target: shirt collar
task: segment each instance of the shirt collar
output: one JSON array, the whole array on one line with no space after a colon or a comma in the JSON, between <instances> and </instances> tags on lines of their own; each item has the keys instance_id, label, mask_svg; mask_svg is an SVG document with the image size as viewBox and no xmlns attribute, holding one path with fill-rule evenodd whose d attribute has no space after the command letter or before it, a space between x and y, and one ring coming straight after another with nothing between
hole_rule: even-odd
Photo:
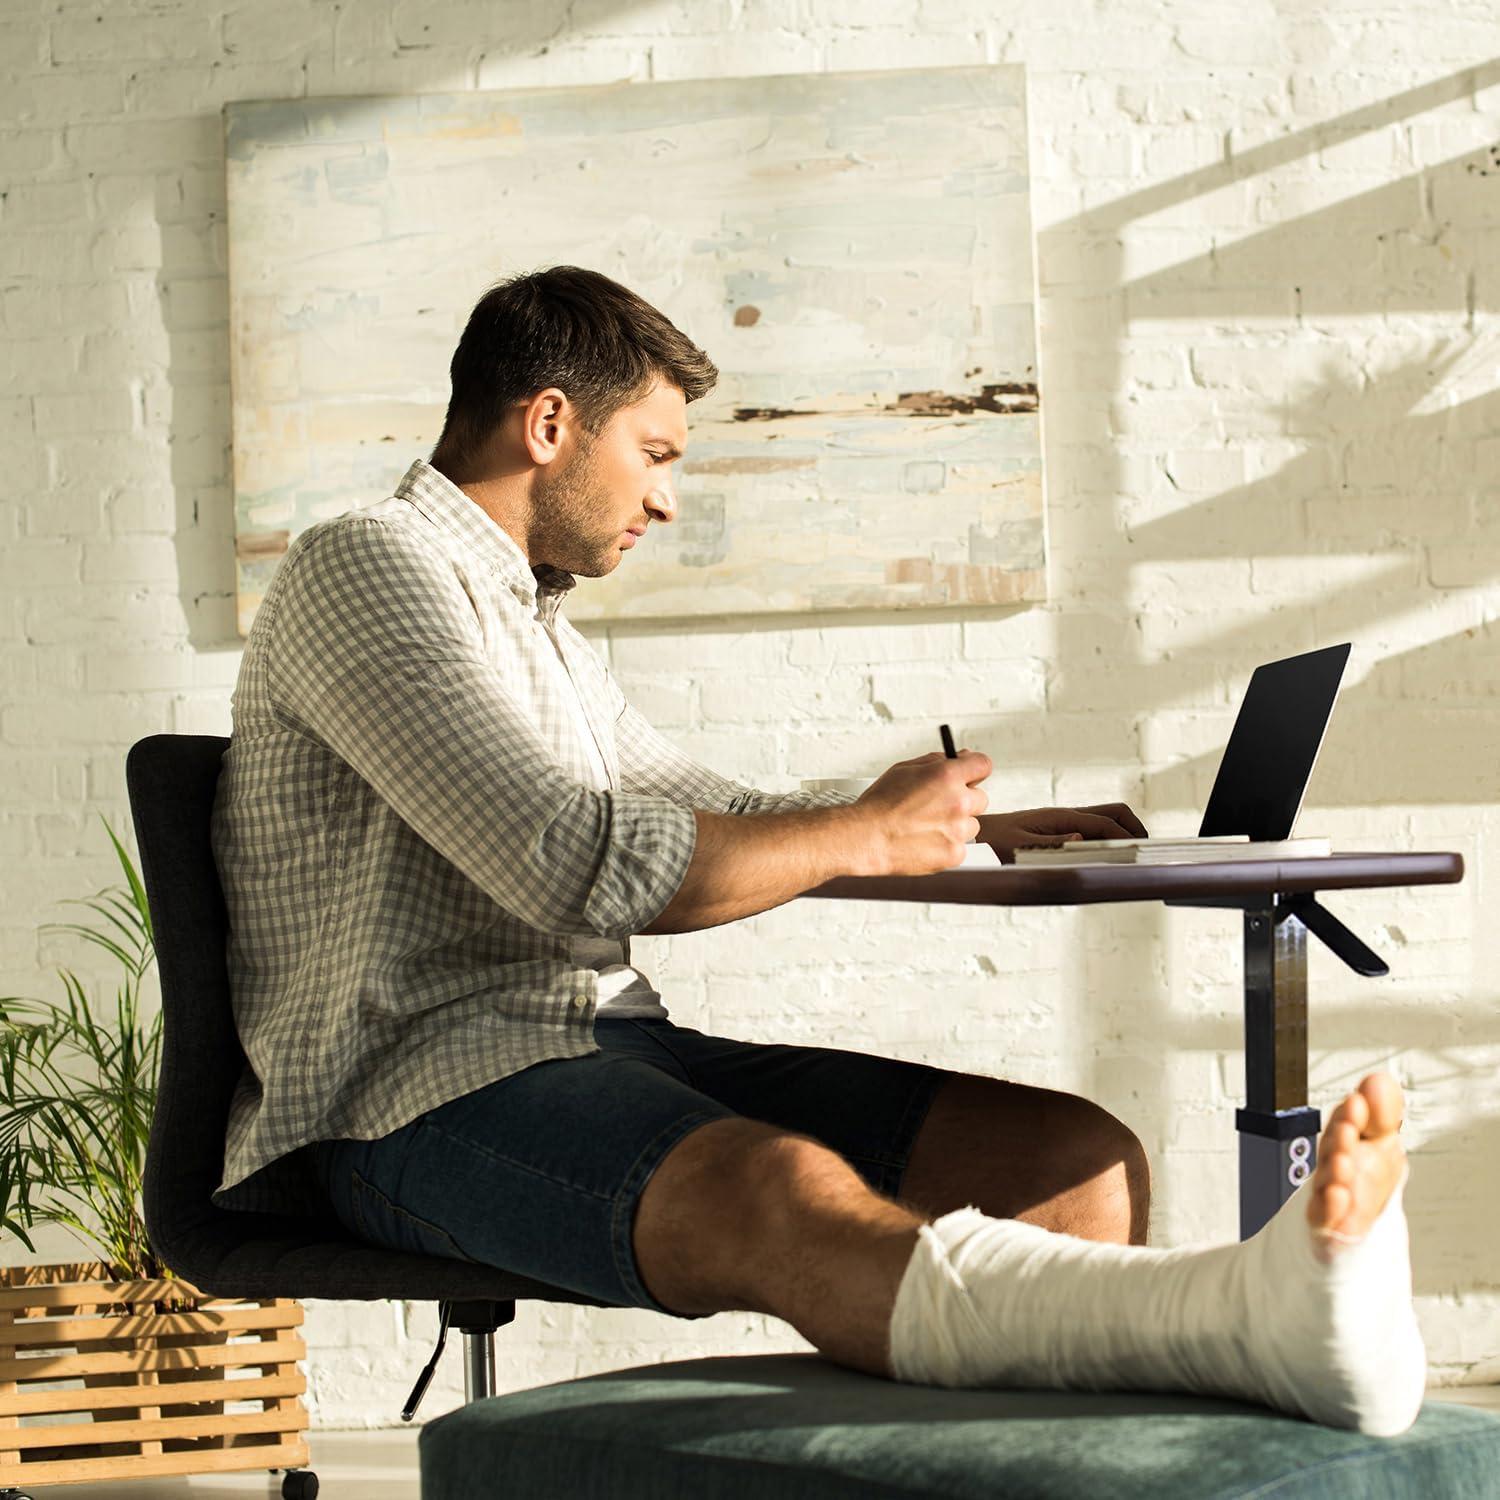
<instances>
[{"instance_id":1,"label":"shirt collar","mask_svg":"<svg viewBox=\"0 0 1500 1500\"><path fill-rule=\"evenodd\" d=\"M416 509L455 538L526 605L551 616L578 580L569 572L546 563L531 567L515 539L454 483L424 459L414 460L395 490L395 495L411 503Z\"/></svg>"}]
</instances>

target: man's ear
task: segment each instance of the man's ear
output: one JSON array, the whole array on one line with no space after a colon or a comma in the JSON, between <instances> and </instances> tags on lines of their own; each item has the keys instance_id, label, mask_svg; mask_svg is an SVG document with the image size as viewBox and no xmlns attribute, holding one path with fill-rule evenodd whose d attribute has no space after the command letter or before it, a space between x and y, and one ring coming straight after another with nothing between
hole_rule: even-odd
<instances>
[{"instance_id":1,"label":"man's ear","mask_svg":"<svg viewBox=\"0 0 1500 1500\"><path fill-rule=\"evenodd\" d=\"M531 461L537 464L551 463L557 457L561 443L561 428L571 415L571 406L566 395L560 388L550 387L538 392L525 404L522 414L521 440Z\"/></svg>"}]
</instances>

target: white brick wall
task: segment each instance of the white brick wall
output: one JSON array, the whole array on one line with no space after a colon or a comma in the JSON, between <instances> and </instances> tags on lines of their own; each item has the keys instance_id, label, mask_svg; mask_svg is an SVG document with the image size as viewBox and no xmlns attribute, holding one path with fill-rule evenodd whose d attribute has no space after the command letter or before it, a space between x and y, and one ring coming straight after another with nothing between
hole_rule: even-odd
<instances>
[{"instance_id":1,"label":"white brick wall","mask_svg":"<svg viewBox=\"0 0 1500 1500\"><path fill-rule=\"evenodd\" d=\"M991 807L1128 797L1160 833L1191 829L1244 678L1260 659L1348 637L1357 643L1350 681L1302 826L1353 848L1456 848L1469 863L1463 886L1330 899L1392 961L1391 979L1359 981L1319 950L1312 955L1314 1102L1327 1107L1370 1065L1391 1066L1409 1090L1414 1254L1422 1318L1436 1372L1450 1382L1500 1379L1494 1162L1500 1151L1500 938L1482 914L1500 847L1500 411L1493 380L1500 274L1500 29L1484 8L1353 1L1300 17L1265 4L1015 5L889 0L852 10L831 0L726 0L556 8L403 0L237 6L175 0L66 1L0 13L0 326L7 352L0 390L0 757L0 988L55 996L54 962L113 986L110 971L37 927L118 875L98 814L129 830L121 764L131 741L155 730L227 733L235 667L221 104L237 99L1018 61L1030 68L1053 599L1045 609L786 621L759 628L597 631L622 682L665 731L725 773L775 788L812 774L868 774L934 747L937 720L995 758ZM1234 1229L1234 1105L1241 1091L1235 920L1145 906L1022 912L792 903L732 927L635 944L680 1019L750 1037L854 1045L1088 1093L1127 1119L1154 1152L1158 1243L1223 1237ZM691 1353L808 1347L787 1326L744 1313L697 1322L529 1304L498 1342L502 1389ZM436 1329L432 1306L313 1303L308 1310L312 1410L320 1426L392 1425ZM450 1350L422 1416L456 1404L462 1373ZM78 1251L66 1236L44 1236L42 1259Z\"/></svg>"}]
</instances>

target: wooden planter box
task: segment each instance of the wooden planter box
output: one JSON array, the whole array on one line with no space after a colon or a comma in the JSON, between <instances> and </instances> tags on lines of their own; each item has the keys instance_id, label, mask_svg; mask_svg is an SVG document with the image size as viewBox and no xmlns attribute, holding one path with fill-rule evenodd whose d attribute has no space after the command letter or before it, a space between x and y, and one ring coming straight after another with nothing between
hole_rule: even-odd
<instances>
[{"instance_id":1,"label":"wooden planter box","mask_svg":"<svg viewBox=\"0 0 1500 1500\"><path fill-rule=\"evenodd\" d=\"M209 1298L184 1280L112 1281L100 1262L0 1268L0 1489L89 1480L307 1466L305 1379L295 1363L306 1355L297 1329L304 1311L295 1299ZM253 1403L256 1410L227 1413L226 1404ZM37 1385L62 1381L70 1388L40 1390Z\"/></svg>"}]
</instances>

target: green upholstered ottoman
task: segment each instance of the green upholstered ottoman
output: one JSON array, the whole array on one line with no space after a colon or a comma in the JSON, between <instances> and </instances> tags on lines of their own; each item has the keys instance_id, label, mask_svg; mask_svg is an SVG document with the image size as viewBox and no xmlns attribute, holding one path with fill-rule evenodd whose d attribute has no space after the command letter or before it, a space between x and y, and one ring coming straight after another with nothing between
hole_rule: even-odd
<instances>
[{"instance_id":1,"label":"green upholstered ottoman","mask_svg":"<svg viewBox=\"0 0 1500 1500\"><path fill-rule=\"evenodd\" d=\"M615 1371L476 1401L428 1422L419 1438L422 1500L751 1500L817 1500L888 1496L983 1497L987 1500L1251 1500L1470 1500L1500 1496L1500 1417L1457 1405L1428 1402L1412 1429L1396 1438L1366 1438L1235 1402L1166 1395L942 1389L868 1377L809 1353L700 1359Z\"/></svg>"}]
</instances>

